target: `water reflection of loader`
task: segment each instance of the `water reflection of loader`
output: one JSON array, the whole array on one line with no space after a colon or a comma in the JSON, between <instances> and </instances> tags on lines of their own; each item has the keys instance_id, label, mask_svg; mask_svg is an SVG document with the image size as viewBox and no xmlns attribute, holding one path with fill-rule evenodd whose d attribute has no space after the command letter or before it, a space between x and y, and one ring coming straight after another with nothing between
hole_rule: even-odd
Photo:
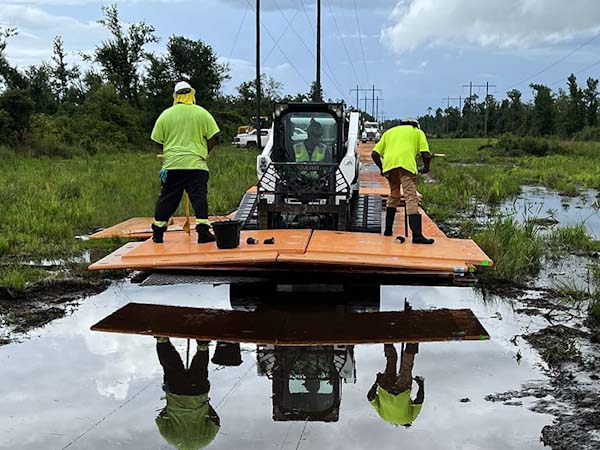
<instances>
[{"instance_id":1,"label":"water reflection of loader","mask_svg":"<svg viewBox=\"0 0 600 450\"><path fill-rule=\"evenodd\" d=\"M311 421L334 422L338 420L341 401L343 383L356 383L356 371L353 345L321 345L285 346L258 344L256 351L258 375L267 377L272 380L273 421ZM230 300L233 309L248 311L261 311L299 305L304 311L313 309L316 318L322 313L335 311L338 318L342 319L344 314L360 312L379 312L380 296L380 286L372 284L362 285L324 285L307 287L299 285L266 285L238 284L230 286Z\"/></svg>"}]
</instances>

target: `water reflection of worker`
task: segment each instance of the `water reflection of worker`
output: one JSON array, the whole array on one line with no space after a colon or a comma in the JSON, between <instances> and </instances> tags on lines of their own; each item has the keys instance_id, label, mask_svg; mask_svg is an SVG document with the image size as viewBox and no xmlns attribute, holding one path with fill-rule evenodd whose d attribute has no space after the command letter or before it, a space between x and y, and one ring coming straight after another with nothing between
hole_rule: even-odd
<instances>
[{"instance_id":1,"label":"water reflection of worker","mask_svg":"<svg viewBox=\"0 0 600 450\"><path fill-rule=\"evenodd\" d=\"M418 353L418 343L408 343L405 347L401 360L400 371L396 372L398 356L395 347L391 344L384 344L384 350L386 361L385 372L378 374L375 382L369 391L367 397L370 403L382 419L393 424L399 425L410 426L420 413L424 398L424 379L418 376L414 378L419 388L415 400L410 399L413 379L412 374L415 354Z\"/></svg>"},{"instance_id":2,"label":"water reflection of worker","mask_svg":"<svg viewBox=\"0 0 600 450\"><path fill-rule=\"evenodd\" d=\"M312 118L307 128L307 139L300 143L294 144L294 153L296 162L324 162L330 159L329 157L326 145L320 142L323 134L322 125Z\"/></svg>"},{"instance_id":3,"label":"water reflection of worker","mask_svg":"<svg viewBox=\"0 0 600 450\"><path fill-rule=\"evenodd\" d=\"M184 367L181 357L168 338L157 338L157 344L156 348L159 360L164 372L164 388L166 392L166 405L155 420L157 426L164 439L171 445L180 450L189 450L203 448L211 443L220 429L220 422L219 417L209 402L210 383L208 379L208 370L209 356L208 341L197 341L197 350L188 369Z\"/></svg>"}]
</instances>

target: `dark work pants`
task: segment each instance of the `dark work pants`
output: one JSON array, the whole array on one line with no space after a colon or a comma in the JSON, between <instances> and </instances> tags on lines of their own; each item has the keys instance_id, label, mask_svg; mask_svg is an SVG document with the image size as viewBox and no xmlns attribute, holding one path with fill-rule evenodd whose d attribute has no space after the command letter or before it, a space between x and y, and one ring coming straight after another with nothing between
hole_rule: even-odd
<instances>
[{"instance_id":1,"label":"dark work pants","mask_svg":"<svg viewBox=\"0 0 600 450\"><path fill-rule=\"evenodd\" d=\"M208 378L208 371L209 353L208 349L204 350L197 350L188 369L186 369L179 354L170 342L159 342L156 347L159 360L164 372L164 383L169 393L180 395L201 395L209 392L210 388L210 384Z\"/></svg>"},{"instance_id":2,"label":"dark work pants","mask_svg":"<svg viewBox=\"0 0 600 450\"><path fill-rule=\"evenodd\" d=\"M195 212L196 219L208 220L208 214L207 186L209 177L209 172L205 170L168 170L166 182L162 186L156 205L154 217L155 221L166 222L170 219L177 209L185 190L188 193L191 204Z\"/></svg>"}]
</instances>

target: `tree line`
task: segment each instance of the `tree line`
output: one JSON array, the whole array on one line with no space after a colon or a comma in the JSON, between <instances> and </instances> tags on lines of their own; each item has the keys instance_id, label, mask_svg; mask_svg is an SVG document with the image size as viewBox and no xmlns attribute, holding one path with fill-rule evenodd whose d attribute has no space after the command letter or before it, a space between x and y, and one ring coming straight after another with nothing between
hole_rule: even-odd
<instances>
[{"instance_id":1,"label":"tree line","mask_svg":"<svg viewBox=\"0 0 600 450\"><path fill-rule=\"evenodd\" d=\"M220 61L213 48L205 42L175 35L169 37L163 55L148 51L148 45L160 42L153 26L142 21L125 26L121 20L116 4L102 7L102 18L98 21L109 33L109 38L97 45L93 52L82 55L85 67L69 63L63 40L59 35L54 39L51 59L25 68L19 68L11 64L5 53L11 38L19 33L16 28L0 28L0 142L33 154L67 156L80 153L93 154L99 151L139 150L150 143L148 135L158 115L172 103L172 90L176 81L187 80L196 90L197 103L209 109L222 129L223 140L228 141L240 125L254 124L256 91L254 79L239 84L236 95L225 95L222 90L224 82L230 79L229 67ZM274 101L308 101L314 93L314 83L306 93L283 96L281 83L263 74L261 86L262 105L261 116L270 116Z\"/></svg>"},{"instance_id":2,"label":"tree line","mask_svg":"<svg viewBox=\"0 0 600 450\"><path fill-rule=\"evenodd\" d=\"M589 140L600 140L599 113L598 79L588 78L584 86L579 86L575 75L571 74L567 80L567 88L554 93L549 86L533 83L529 85L533 94L532 101L524 102L520 91L514 88L506 93L506 98L499 100L489 95L481 101L477 95L468 96L460 107L437 108L434 114L428 114L419 118L422 128L427 132L434 135L463 137L496 136L505 134L543 136ZM387 126L395 124L392 120Z\"/></svg>"}]
</instances>

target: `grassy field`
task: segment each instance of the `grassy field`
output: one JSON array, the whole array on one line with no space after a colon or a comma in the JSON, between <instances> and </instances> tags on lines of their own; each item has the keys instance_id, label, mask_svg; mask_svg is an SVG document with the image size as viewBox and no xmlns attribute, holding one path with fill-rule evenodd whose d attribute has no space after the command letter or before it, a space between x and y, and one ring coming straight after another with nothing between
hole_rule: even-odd
<instances>
[{"instance_id":1,"label":"grassy field","mask_svg":"<svg viewBox=\"0 0 600 450\"><path fill-rule=\"evenodd\" d=\"M92 245L107 245L77 240L74 236L86 234L98 227L106 227L135 216L152 216L160 184L158 173L161 164L154 154L132 154L96 156L88 159L37 159L16 157L11 152L3 151L0 155L3 169L0 175L0 209L2 216L0 223L0 263L2 267L0 286L22 287L25 281L38 278L40 271L18 267L22 261L67 258L79 255L83 248ZM256 182L255 162L256 152L235 149L228 146L218 146L210 156L209 205L211 214L225 213L235 209L244 191Z\"/></svg>"},{"instance_id":2,"label":"grassy field","mask_svg":"<svg viewBox=\"0 0 600 450\"><path fill-rule=\"evenodd\" d=\"M456 216L458 211L465 217L474 212L479 204L496 204L518 193L522 184L541 185L569 195L575 195L582 190L591 188L600 189L600 143L563 143L563 152L542 157L530 156L512 157L496 156L490 149L477 150L489 142L483 139L440 139L431 141L432 152L446 153L448 157L434 159L432 166L432 174L439 183L421 185L420 190L424 195L427 211L440 221Z\"/></svg>"}]
</instances>

